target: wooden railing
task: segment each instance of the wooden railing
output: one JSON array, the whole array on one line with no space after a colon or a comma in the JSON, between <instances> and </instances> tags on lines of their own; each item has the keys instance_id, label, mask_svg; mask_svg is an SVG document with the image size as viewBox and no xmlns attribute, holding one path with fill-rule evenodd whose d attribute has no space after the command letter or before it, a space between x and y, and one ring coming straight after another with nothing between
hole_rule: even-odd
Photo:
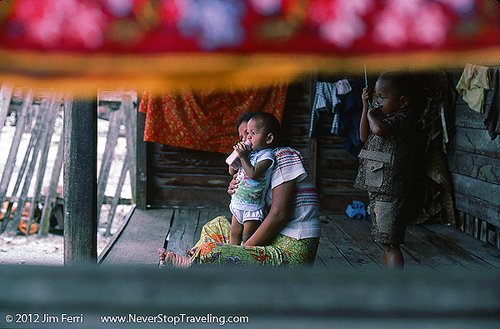
<instances>
[{"instance_id":1,"label":"wooden railing","mask_svg":"<svg viewBox=\"0 0 500 329\"><path fill-rule=\"evenodd\" d=\"M56 204L63 205L62 195L61 176L64 159L64 140L62 128L62 119L66 111L72 107L72 99L65 95L57 94L49 90L35 90L16 88L3 84L0 90L0 129L4 127L8 118L10 124L16 124L9 150L2 149L0 156L6 156L0 183L0 205L3 205L0 226L0 234L6 231L13 233L20 231L27 235L37 233L40 237L48 234L53 209ZM101 111L109 115L109 125L98 178L98 219L102 205L108 204L110 208L106 218L100 221L105 236L109 236L118 205L134 203L135 197L135 148L136 115L137 95L134 91L101 91L98 95L98 103ZM113 163L121 167L114 195L106 195L105 191L110 177L110 170ZM116 145L123 132L126 143L126 155L124 159L114 160ZM120 197L126 181L127 172L130 178L131 199ZM8 147L7 135L1 133L0 141ZM49 157L49 152L56 152L55 156ZM30 140L22 143L23 137ZM23 160L18 163L18 158Z\"/></svg>"}]
</instances>

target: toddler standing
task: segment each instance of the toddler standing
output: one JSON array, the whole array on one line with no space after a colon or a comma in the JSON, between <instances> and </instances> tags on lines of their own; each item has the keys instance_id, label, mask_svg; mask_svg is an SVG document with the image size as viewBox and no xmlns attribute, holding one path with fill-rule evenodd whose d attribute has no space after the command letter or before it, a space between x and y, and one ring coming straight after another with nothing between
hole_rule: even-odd
<instances>
[{"instance_id":1,"label":"toddler standing","mask_svg":"<svg viewBox=\"0 0 500 329\"><path fill-rule=\"evenodd\" d=\"M384 254L384 264L388 267L404 268L404 259L399 246L403 242L409 215L408 210L408 197L412 184L412 163L415 150L415 125L414 114L411 108L413 87L411 77L406 74L394 72L388 72L380 75L375 86L376 102L374 108L370 109L368 103L370 97L368 87L363 90L363 110L360 125L360 140L365 143L359 155L360 164L354 186L368 191L369 197L369 209L372 220L372 234L375 241L383 246Z\"/></svg>"}]
</instances>

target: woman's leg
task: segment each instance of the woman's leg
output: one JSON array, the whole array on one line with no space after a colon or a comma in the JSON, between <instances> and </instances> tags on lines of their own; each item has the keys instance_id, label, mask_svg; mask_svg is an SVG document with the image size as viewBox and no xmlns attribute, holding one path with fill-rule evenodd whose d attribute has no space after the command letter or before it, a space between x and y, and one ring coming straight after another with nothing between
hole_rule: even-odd
<instances>
[{"instance_id":1,"label":"woman's leg","mask_svg":"<svg viewBox=\"0 0 500 329\"><path fill-rule=\"evenodd\" d=\"M269 246L257 246L247 247L231 245L226 243L214 243L208 242L200 246L192 257L193 263L200 264L228 264L244 266L259 266L263 265L280 266L286 266L309 265L313 263L317 249L319 238L297 240L283 235L279 235Z\"/></svg>"},{"instance_id":2,"label":"woman's leg","mask_svg":"<svg viewBox=\"0 0 500 329\"><path fill-rule=\"evenodd\" d=\"M274 266L291 265L303 265L312 264L318 247L319 238L297 240L286 236L280 235L268 246L243 247L229 244L230 225L228 220L221 215L203 226L200 239L191 252L192 256L188 257L165 252L159 252L160 256L160 261L168 265L184 267L189 262L188 267L192 264L232 264L244 266L254 265L270 265Z\"/></svg>"},{"instance_id":3,"label":"woman's leg","mask_svg":"<svg viewBox=\"0 0 500 329\"><path fill-rule=\"evenodd\" d=\"M172 252L168 252L163 248L158 249L160 267L175 267L184 268L188 267L193 263L193 259L198 250L202 245L204 250L209 246L214 245L217 243L229 243L231 226L227 218L223 216L219 216L209 222L202 227L200 238L193 248L189 251L187 256L176 254Z\"/></svg>"},{"instance_id":4,"label":"woman's leg","mask_svg":"<svg viewBox=\"0 0 500 329\"><path fill-rule=\"evenodd\" d=\"M190 257L186 256L179 255L172 252L168 252L163 248L159 248L157 252L158 252L160 258L160 262L159 267L168 267L183 268L187 268L191 266L192 262Z\"/></svg>"}]
</instances>

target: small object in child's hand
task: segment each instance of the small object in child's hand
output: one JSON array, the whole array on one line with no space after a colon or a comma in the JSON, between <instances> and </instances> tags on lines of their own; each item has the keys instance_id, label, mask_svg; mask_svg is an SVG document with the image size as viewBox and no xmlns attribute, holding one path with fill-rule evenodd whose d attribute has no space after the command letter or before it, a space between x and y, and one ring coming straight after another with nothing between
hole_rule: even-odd
<instances>
[{"instance_id":1,"label":"small object in child's hand","mask_svg":"<svg viewBox=\"0 0 500 329\"><path fill-rule=\"evenodd\" d=\"M232 150L234 151L227 157L226 162L227 164L233 168L233 169L238 170L240 163L238 156L238 154L236 150ZM248 150L251 148L252 144L250 140L246 140L244 143L246 147L247 151Z\"/></svg>"}]
</instances>

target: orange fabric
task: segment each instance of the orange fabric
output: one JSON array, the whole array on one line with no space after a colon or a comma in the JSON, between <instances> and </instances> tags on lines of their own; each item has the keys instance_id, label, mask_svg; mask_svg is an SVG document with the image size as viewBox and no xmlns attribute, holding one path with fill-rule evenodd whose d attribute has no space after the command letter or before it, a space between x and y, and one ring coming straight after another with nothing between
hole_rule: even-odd
<instances>
[{"instance_id":1,"label":"orange fabric","mask_svg":"<svg viewBox=\"0 0 500 329\"><path fill-rule=\"evenodd\" d=\"M281 121L285 104L286 92L286 85L277 85L267 88L258 88L228 92L214 91L202 91L198 92L184 91L177 93L162 93L159 97L151 93L145 93L140 101L139 111L146 113L144 140L150 142L155 142L172 146L212 152L228 153L232 150L232 146L237 140L236 121L243 112L250 111L262 111L272 113Z\"/></svg>"}]
</instances>

